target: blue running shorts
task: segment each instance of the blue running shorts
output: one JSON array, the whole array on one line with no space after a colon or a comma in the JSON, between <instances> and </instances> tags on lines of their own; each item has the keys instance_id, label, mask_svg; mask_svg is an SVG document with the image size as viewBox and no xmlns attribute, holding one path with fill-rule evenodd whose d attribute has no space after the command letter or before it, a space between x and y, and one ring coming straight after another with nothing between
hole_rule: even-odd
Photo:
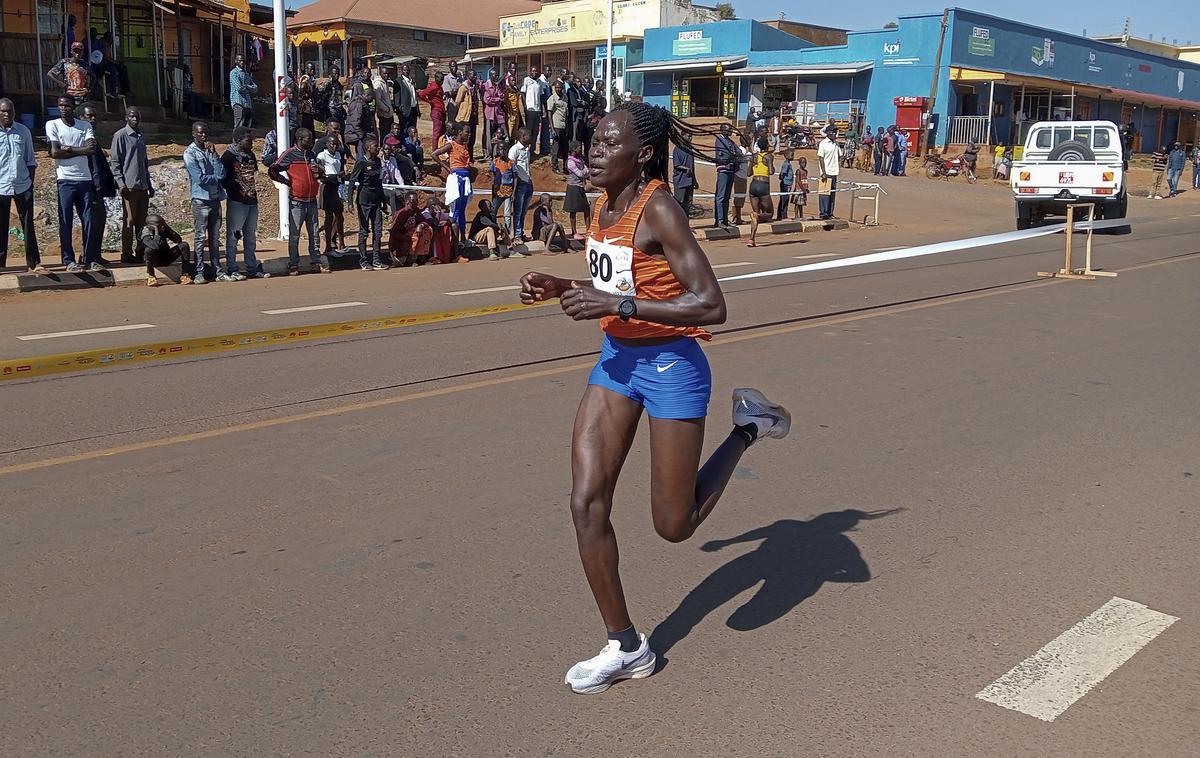
<instances>
[{"instance_id":1,"label":"blue running shorts","mask_svg":"<svg viewBox=\"0 0 1200 758\"><path fill-rule=\"evenodd\" d=\"M651 417L667 419L693 419L706 417L711 391L711 371L704 353L693 337L682 337L666 343L643 346L631 346L606 335L601 347L600 357L589 377L588 383L608 389L640 403Z\"/></svg>"}]
</instances>

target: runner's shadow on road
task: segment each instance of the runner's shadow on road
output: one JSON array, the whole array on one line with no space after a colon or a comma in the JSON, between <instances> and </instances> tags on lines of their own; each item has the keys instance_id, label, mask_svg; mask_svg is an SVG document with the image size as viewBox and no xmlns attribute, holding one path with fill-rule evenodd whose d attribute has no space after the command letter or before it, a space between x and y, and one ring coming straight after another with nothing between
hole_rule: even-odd
<instances>
[{"instance_id":1,"label":"runner's shadow on road","mask_svg":"<svg viewBox=\"0 0 1200 758\"><path fill-rule=\"evenodd\" d=\"M871 573L857 546L847 535L862 521L879 519L904 510L896 508L882 511L843 510L821 514L806 521L783 519L732 538L704 543L700 549L710 553L738 543L761 541L756 549L735 558L717 569L690 592L670 615L655 628L650 639L651 647L659 658L659 669L667 663L666 654L706 617L738 595L761 582L758 591L730 615L726 623L729 628L740 631L751 631L778 620L817 592L825 582L865 582L871 579Z\"/></svg>"}]
</instances>

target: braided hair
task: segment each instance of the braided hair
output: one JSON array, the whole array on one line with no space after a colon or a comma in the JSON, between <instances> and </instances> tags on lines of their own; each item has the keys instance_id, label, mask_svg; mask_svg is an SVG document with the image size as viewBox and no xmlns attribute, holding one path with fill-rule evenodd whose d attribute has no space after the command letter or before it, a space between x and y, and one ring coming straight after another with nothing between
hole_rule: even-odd
<instances>
[{"instance_id":1,"label":"braided hair","mask_svg":"<svg viewBox=\"0 0 1200 758\"><path fill-rule=\"evenodd\" d=\"M622 111L629 112L635 133L641 145L651 145L654 152L642 171L645 180L659 180L669 184L671 174L669 144L674 144L693 157L715 163L715 157L699 149L694 142L695 138L705 136L715 136L718 131L689 124L661 107L638 101L628 101L613 107L614 112Z\"/></svg>"}]
</instances>

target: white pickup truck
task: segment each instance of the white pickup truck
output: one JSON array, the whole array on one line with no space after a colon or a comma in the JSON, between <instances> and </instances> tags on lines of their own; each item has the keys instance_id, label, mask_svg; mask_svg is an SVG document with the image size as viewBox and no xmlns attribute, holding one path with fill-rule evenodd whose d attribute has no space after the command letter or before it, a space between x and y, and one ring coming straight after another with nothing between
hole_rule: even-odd
<instances>
[{"instance_id":1,"label":"white pickup truck","mask_svg":"<svg viewBox=\"0 0 1200 758\"><path fill-rule=\"evenodd\" d=\"M1016 229L1026 229L1049 216L1066 216L1066 205L1073 203L1096 203L1096 218L1122 218L1126 216L1128 200L1125 179L1127 162L1120 133L1116 125L1107 121L1052 121L1035 123L1029 130L1022 160L1013 164L1010 175L1016 203Z\"/></svg>"}]
</instances>

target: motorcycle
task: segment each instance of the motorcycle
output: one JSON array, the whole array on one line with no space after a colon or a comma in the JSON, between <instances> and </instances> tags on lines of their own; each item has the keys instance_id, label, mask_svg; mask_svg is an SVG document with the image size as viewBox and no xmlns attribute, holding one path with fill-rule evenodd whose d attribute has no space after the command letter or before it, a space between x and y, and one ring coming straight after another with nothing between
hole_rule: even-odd
<instances>
[{"instance_id":1,"label":"motorcycle","mask_svg":"<svg viewBox=\"0 0 1200 758\"><path fill-rule=\"evenodd\" d=\"M804 149L816 147L817 141L812 130L808 127L793 125L787 129L788 146L792 149Z\"/></svg>"},{"instance_id":2,"label":"motorcycle","mask_svg":"<svg viewBox=\"0 0 1200 758\"><path fill-rule=\"evenodd\" d=\"M963 174L969 183L974 184L977 180L976 172L970 169L961 156L953 158L946 158L935 155L926 155L924 167L926 175L929 179L950 178Z\"/></svg>"}]
</instances>

